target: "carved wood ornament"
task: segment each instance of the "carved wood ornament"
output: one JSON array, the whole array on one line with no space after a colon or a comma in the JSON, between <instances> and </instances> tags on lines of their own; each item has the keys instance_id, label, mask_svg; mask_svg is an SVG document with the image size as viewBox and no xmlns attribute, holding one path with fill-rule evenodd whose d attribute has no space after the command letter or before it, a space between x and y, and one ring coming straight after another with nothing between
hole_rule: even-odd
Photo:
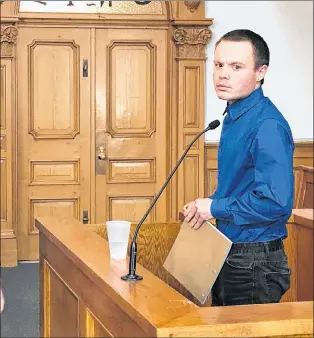
<instances>
[{"instance_id":1,"label":"carved wood ornament","mask_svg":"<svg viewBox=\"0 0 314 338\"><path fill-rule=\"evenodd\" d=\"M211 38L211 31L207 28L195 28L186 27L182 28L177 28L174 32L173 39L177 47L177 57L201 57L199 58L205 57L205 49Z\"/></svg>"},{"instance_id":2,"label":"carved wood ornament","mask_svg":"<svg viewBox=\"0 0 314 338\"><path fill-rule=\"evenodd\" d=\"M185 6L188 8L191 13L194 13L197 9L199 6L201 2L202 1L184 1Z\"/></svg>"},{"instance_id":3,"label":"carved wood ornament","mask_svg":"<svg viewBox=\"0 0 314 338\"><path fill-rule=\"evenodd\" d=\"M3 56L13 56L13 46L16 42L18 31L16 27L12 25L8 26L1 25L1 46L0 55Z\"/></svg>"}]
</instances>

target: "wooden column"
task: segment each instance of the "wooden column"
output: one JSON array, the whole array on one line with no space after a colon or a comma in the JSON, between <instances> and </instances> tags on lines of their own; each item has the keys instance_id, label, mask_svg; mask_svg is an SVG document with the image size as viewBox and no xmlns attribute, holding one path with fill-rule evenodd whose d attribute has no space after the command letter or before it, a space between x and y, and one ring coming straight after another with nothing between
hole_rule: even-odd
<instances>
[{"instance_id":1,"label":"wooden column","mask_svg":"<svg viewBox=\"0 0 314 338\"><path fill-rule=\"evenodd\" d=\"M0 180L1 194L1 209L0 213L1 221L1 266L17 266L17 243L15 227L16 221L16 216L13 210L14 202L16 198L16 180L15 175L16 153L15 149L16 143L16 124L15 83L15 45L17 37L17 30L14 23L1 21L1 70L0 77L1 105L0 110L1 116L0 129L0 142L1 156L0 160L1 176Z\"/></svg>"},{"instance_id":2,"label":"wooden column","mask_svg":"<svg viewBox=\"0 0 314 338\"><path fill-rule=\"evenodd\" d=\"M174 60L177 77L176 107L178 116L177 120L178 140L177 138L178 150L178 159L196 135L204 129L205 74L206 50L207 45L211 38L211 33L208 27L213 21L209 19L197 22L174 24L173 39L176 49ZM204 135L199 139L190 150L178 171L177 194L177 206L179 212L182 209L183 205L199 197L204 197Z\"/></svg>"}]
</instances>

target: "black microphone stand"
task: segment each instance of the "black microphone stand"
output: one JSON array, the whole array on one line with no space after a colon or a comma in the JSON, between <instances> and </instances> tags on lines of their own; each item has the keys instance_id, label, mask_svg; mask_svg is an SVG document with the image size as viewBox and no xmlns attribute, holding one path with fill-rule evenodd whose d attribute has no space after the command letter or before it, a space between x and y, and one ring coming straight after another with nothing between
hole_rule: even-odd
<instances>
[{"instance_id":1,"label":"black microphone stand","mask_svg":"<svg viewBox=\"0 0 314 338\"><path fill-rule=\"evenodd\" d=\"M202 135L209 130L214 129L219 126L220 122L216 120L211 122L208 127L195 137L191 142L170 174L159 192L156 196L148 209L136 227L132 242L130 248L129 272L128 274L121 277L122 280L129 281L136 281L141 280L144 278L136 274L136 267L137 245L137 238L138 232L141 226L156 203L158 199L169 182L183 160L187 153L190 149L196 140Z\"/></svg>"}]
</instances>

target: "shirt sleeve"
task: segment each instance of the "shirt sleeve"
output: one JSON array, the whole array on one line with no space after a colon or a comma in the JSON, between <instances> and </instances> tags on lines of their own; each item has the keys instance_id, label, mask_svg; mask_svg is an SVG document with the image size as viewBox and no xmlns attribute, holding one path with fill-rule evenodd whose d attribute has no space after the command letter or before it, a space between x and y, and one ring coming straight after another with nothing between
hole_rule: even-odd
<instances>
[{"instance_id":1,"label":"shirt sleeve","mask_svg":"<svg viewBox=\"0 0 314 338\"><path fill-rule=\"evenodd\" d=\"M294 145L292 137L278 121L273 119L268 119L263 121L252 143L250 151L253 160L255 171L255 179L250 190L241 196L232 196L227 198L213 199L211 206L212 217L231 222L238 225L243 225L255 223L269 222L289 217L292 211L294 182L293 167L293 157Z\"/></svg>"}]
</instances>

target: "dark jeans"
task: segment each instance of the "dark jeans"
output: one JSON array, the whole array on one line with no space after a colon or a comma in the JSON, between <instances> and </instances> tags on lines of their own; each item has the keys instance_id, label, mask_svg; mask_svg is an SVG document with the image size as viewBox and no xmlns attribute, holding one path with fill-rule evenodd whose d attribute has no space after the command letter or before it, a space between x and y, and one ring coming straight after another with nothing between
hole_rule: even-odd
<instances>
[{"instance_id":1,"label":"dark jeans","mask_svg":"<svg viewBox=\"0 0 314 338\"><path fill-rule=\"evenodd\" d=\"M260 243L237 243L233 244L228 256L212 289L212 306L242 305L247 304L274 303L279 302L284 293L290 288L290 275L291 271L288 266L287 258L282 240L279 239L268 242Z\"/></svg>"}]
</instances>

